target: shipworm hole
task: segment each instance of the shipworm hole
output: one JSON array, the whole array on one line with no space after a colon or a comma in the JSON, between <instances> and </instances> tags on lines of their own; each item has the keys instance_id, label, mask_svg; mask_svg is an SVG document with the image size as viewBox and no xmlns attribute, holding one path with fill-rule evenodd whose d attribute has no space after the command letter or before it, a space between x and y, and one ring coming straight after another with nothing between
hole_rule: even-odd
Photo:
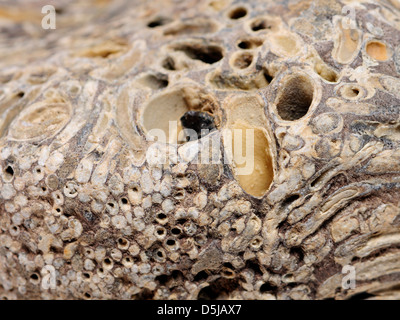
<instances>
[{"instance_id":1,"label":"shipworm hole","mask_svg":"<svg viewBox=\"0 0 400 320\"><path fill-rule=\"evenodd\" d=\"M162 74L155 75L149 74L150 75L146 75L138 80L139 83L150 88L155 90L160 89L167 87L169 83L168 78L166 75L162 75Z\"/></svg>"},{"instance_id":2,"label":"shipworm hole","mask_svg":"<svg viewBox=\"0 0 400 320\"><path fill-rule=\"evenodd\" d=\"M223 58L223 52L222 48L216 45L206 45L202 43L190 43L186 44L182 44L175 46L174 50L183 52L190 58L195 60L199 60L205 63L209 64L213 64L219 61Z\"/></svg>"},{"instance_id":3,"label":"shipworm hole","mask_svg":"<svg viewBox=\"0 0 400 320\"><path fill-rule=\"evenodd\" d=\"M257 31L268 29L268 30L272 29L272 25L265 19L263 19L259 18L252 22L250 26L252 30L256 32Z\"/></svg>"},{"instance_id":4,"label":"shipworm hole","mask_svg":"<svg viewBox=\"0 0 400 320\"><path fill-rule=\"evenodd\" d=\"M306 115L310 107L313 100L313 94L314 90L311 81L306 77L302 75L297 75L291 77L284 83L282 92L279 96L277 104L277 111L280 117L284 120L292 121L297 120L301 118Z\"/></svg>"},{"instance_id":5,"label":"shipworm hole","mask_svg":"<svg viewBox=\"0 0 400 320\"><path fill-rule=\"evenodd\" d=\"M176 144L185 142L189 140L196 140L202 129L212 129L216 127L219 121L218 117L214 117L209 114L216 114L217 105L216 100L212 95L203 91L199 88L192 88L188 87L173 91L168 92L152 99L145 107L141 118L143 127L148 136L155 138L160 142ZM207 110L210 112L202 112L202 110Z\"/></svg>"},{"instance_id":6,"label":"shipworm hole","mask_svg":"<svg viewBox=\"0 0 400 320\"><path fill-rule=\"evenodd\" d=\"M164 17L159 17L149 22L147 25L150 28L154 28L168 24L170 21L171 23L171 19Z\"/></svg>"},{"instance_id":7,"label":"shipworm hole","mask_svg":"<svg viewBox=\"0 0 400 320\"><path fill-rule=\"evenodd\" d=\"M213 117L209 113L205 112L192 111L188 111L180 118L181 124L184 129L189 129L195 131L199 140L204 132L210 132L216 129ZM190 135L186 135L188 139Z\"/></svg>"},{"instance_id":8,"label":"shipworm hole","mask_svg":"<svg viewBox=\"0 0 400 320\"><path fill-rule=\"evenodd\" d=\"M362 93L363 90L359 87L357 85L353 85L349 84L351 85L346 85L342 87L340 91L341 91L342 96L347 99L352 100L361 98L363 94Z\"/></svg>"},{"instance_id":9,"label":"shipworm hole","mask_svg":"<svg viewBox=\"0 0 400 320\"><path fill-rule=\"evenodd\" d=\"M173 58L172 57L168 57L164 59L162 63L162 67L167 70L174 71L176 70L176 64Z\"/></svg>"},{"instance_id":10,"label":"shipworm hole","mask_svg":"<svg viewBox=\"0 0 400 320\"><path fill-rule=\"evenodd\" d=\"M234 9L229 13L229 18L234 20L239 19L245 16L246 16L247 12L246 8L243 7L239 7Z\"/></svg>"},{"instance_id":11,"label":"shipworm hole","mask_svg":"<svg viewBox=\"0 0 400 320\"><path fill-rule=\"evenodd\" d=\"M233 66L240 69L244 69L248 67L249 67L253 60L253 54L248 52L244 52L236 55L233 60Z\"/></svg>"},{"instance_id":12,"label":"shipworm hole","mask_svg":"<svg viewBox=\"0 0 400 320\"><path fill-rule=\"evenodd\" d=\"M338 74L332 69L327 66L323 63L316 63L314 67L315 72L316 72L320 77L329 82L337 82L338 80Z\"/></svg>"},{"instance_id":13,"label":"shipworm hole","mask_svg":"<svg viewBox=\"0 0 400 320\"><path fill-rule=\"evenodd\" d=\"M236 179L244 191L255 197L259 197L263 196L270 186L273 179L273 165L268 134L265 128L264 102L256 96L250 96L246 95L228 100L227 105L228 126L229 130L224 133L225 151L232 156L233 170Z\"/></svg>"},{"instance_id":14,"label":"shipworm hole","mask_svg":"<svg viewBox=\"0 0 400 320\"><path fill-rule=\"evenodd\" d=\"M380 61L384 61L388 59L388 51L386 46L384 43L376 41L370 41L366 46L366 51L369 56L374 59Z\"/></svg>"},{"instance_id":15,"label":"shipworm hole","mask_svg":"<svg viewBox=\"0 0 400 320\"><path fill-rule=\"evenodd\" d=\"M240 41L237 45L239 48L244 49L253 49L258 47L262 45L263 43L264 42L260 39L254 38L250 38L252 39L245 39Z\"/></svg>"}]
</instances>

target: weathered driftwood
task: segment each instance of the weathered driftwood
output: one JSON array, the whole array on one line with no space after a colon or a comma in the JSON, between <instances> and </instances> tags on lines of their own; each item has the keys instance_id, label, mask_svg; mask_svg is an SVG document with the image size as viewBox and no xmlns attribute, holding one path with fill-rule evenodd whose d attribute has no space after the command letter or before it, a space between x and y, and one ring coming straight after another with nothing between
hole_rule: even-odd
<instances>
[{"instance_id":1,"label":"weathered driftwood","mask_svg":"<svg viewBox=\"0 0 400 320\"><path fill-rule=\"evenodd\" d=\"M312 299L361 297L394 298L400 297L400 147L400 18L398 1L230 1L226 0L156 1L56 1L56 29L43 29L41 8L48 3L11 0L0 4L0 296L9 299L91 299L185 299L208 298L270 299ZM246 165L234 153L239 138L226 133L233 129L241 133L245 147L247 129L254 133L254 170L241 174ZM190 129L212 129L208 135L196 141L172 143L175 134ZM161 129L172 144L166 145L153 139L155 129ZM178 128L169 132L169 121L176 121ZM205 154L203 161L196 161L196 154Z\"/></svg>"}]
</instances>

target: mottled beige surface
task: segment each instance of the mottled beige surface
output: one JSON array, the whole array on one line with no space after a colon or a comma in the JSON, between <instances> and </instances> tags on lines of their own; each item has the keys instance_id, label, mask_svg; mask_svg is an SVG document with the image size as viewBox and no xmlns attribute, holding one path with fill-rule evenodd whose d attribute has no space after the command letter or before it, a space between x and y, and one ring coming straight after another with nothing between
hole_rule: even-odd
<instances>
[{"instance_id":1,"label":"mottled beige surface","mask_svg":"<svg viewBox=\"0 0 400 320\"><path fill-rule=\"evenodd\" d=\"M361 297L400 298L400 130L400 6L398 1L231 1L227 0L141 1L64 1L57 1L57 30L41 29L41 7L50 1L3 1L0 6L0 296L5 299L195 299L199 298L270 299L312 299ZM213 116L218 130L197 141L172 145L166 164L158 165L155 156L145 158L149 148L158 145L147 133L154 128L168 129L168 120L177 121L188 110L203 111ZM232 141L223 134L223 129L254 129L255 170L248 175L240 175L238 158L231 164L224 163ZM212 164L195 164L193 151L207 149L206 138L222 141L221 148L211 147L209 156L222 161ZM356 288L342 288L342 266L352 265L356 273ZM41 287L49 269L56 270L56 289ZM348 25L348 11L356 13L353 25ZM179 125L176 132L168 132L169 139L183 129Z\"/></svg>"}]
</instances>

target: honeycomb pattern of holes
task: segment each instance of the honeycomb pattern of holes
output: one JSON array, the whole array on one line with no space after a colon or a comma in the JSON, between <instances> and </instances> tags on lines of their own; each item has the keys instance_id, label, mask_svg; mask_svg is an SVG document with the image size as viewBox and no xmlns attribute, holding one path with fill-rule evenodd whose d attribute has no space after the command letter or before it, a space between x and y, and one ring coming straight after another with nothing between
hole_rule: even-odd
<instances>
[{"instance_id":1,"label":"honeycomb pattern of holes","mask_svg":"<svg viewBox=\"0 0 400 320\"><path fill-rule=\"evenodd\" d=\"M384 61L388 60L391 56L390 50L387 48L386 44L383 43L379 41L374 40L367 43L365 48L366 50L367 55L371 57L373 59L379 61Z\"/></svg>"},{"instance_id":2,"label":"honeycomb pattern of holes","mask_svg":"<svg viewBox=\"0 0 400 320\"><path fill-rule=\"evenodd\" d=\"M130 245L130 241L125 238L121 238L123 237L119 238L118 237L117 243L117 247L121 250L128 250L128 249Z\"/></svg>"},{"instance_id":3,"label":"honeycomb pattern of holes","mask_svg":"<svg viewBox=\"0 0 400 320\"><path fill-rule=\"evenodd\" d=\"M40 277L39 273L35 272L33 273L29 276L29 280L32 284L37 285L39 284L41 280L40 281Z\"/></svg>"},{"instance_id":4,"label":"honeycomb pattern of holes","mask_svg":"<svg viewBox=\"0 0 400 320\"><path fill-rule=\"evenodd\" d=\"M240 69L244 69L249 67L253 61L253 54L249 52L237 52L232 58L231 63L233 67Z\"/></svg>"},{"instance_id":5,"label":"honeycomb pattern of holes","mask_svg":"<svg viewBox=\"0 0 400 320\"><path fill-rule=\"evenodd\" d=\"M361 99L365 96L365 92L364 89L359 86L355 84L349 84L341 87L340 90L339 90L342 97L348 100L356 100Z\"/></svg>"},{"instance_id":6,"label":"honeycomb pattern of holes","mask_svg":"<svg viewBox=\"0 0 400 320\"><path fill-rule=\"evenodd\" d=\"M157 239L162 240L166 237L167 233L166 229L163 227L158 226L157 228L156 226L155 232L156 233L154 233Z\"/></svg>"},{"instance_id":7,"label":"honeycomb pattern of holes","mask_svg":"<svg viewBox=\"0 0 400 320\"><path fill-rule=\"evenodd\" d=\"M59 132L69 122L71 114L70 106L64 103L59 103L49 104L45 102L38 102L26 108L14 119L10 125L8 135L11 140L22 141L44 140L53 136Z\"/></svg>"},{"instance_id":8,"label":"honeycomb pattern of holes","mask_svg":"<svg viewBox=\"0 0 400 320\"><path fill-rule=\"evenodd\" d=\"M114 264L113 260L107 257L103 260L102 265L105 270L111 270L113 268Z\"/></svg>"},{"instance_id":9,"label":"honeycomb pattern of holes","mask_svg":"<svg viewBox=\"0 0 400 320\"><path fill-rule=\"evenodd\" d=\"M6 182L8 183L12 181L14 177L14 170L12 165L7 165L4 170L3 175L4 182Z\"/></svg>"},{"instance_id":10,"label":"honeycomb pattern of holes","mask_svg":"<svg viewBox=\"0 0 400 320\"><path fill-rule=\"evenodd\" d=\"M167 87L169 83L168 78L168 76L161 74L153 75L155 74L148 74L138 79L138 83L139 83L154 90L162 89Z\"/></svg>"},{"instance_id":11,"label":"honeycomb pattern of holes","mask_svg":"<svg viewBox=\"0 0 400 320\"><path fill-rule=\"evenodd\" d=\"M254 49L261 46L263 44L263 40L258 38L250 38L248 39L243 39L239 41L237 45L238 47L238 48L246 50L250 49Z\"/></svg>"},{"instance_id":12,"label":"honeycomb pattern of holes","mask_svg":"<svg viewBox=\"0 0 400 320\"><path fill-rule=\"evenodd\" d=\"M171 232L172 235L177 237L181 235L182 233L182 231L180 227L176 226L177 227L172 228L170 232Z\"/></svg>"},{"instance_id":13,"label":"honeycomb pattern of holes","mask_svg":"<svg viewBox=\"0 0 400 320\"><path fill-rule=\"evenodd\" d=\"M109 200L106 204L105 209L106 207L106 212L113 216L118 214L119 212L119 208L118 203L114 200Z\"/></svg>"},{"instance_id":14,"label":"honeycomb pattern of holes","mask_svg":"<svg viewBox=\"0 0 400 320\"><path fill-rule=\"evenodd\" d=\"M246 16L247 14L247 9L244 7L240 6L240 7L235 8L231 10L228 14L228 17L233 20L237 20L242 18Z\"/></svg>"},{"instance_id":15,"label":"honeycomb pattern of holes","mask_svg":"<svg viewBox=\"0 0 400 320\"><path fill-rule=\"evenodd\" d=\"M326 64L322 62L318 62L314 64L314 71L323 79L328 82L334 83L338 82L339 77L336 71L326 65Z\"/></svg>"},{"instance_id":16,"label":"honeycomb pattern of holes","mask_svg":"<svg viewBox=\"0 0 400 320\"><path fill-rule=\"evenodd\" d=\"M179 249L179 244L177 240L172 238L169 238L164 241L165 248L166 248L171 251L175 251Z\"/></svg>"},{"instance_id":17,"label":"honeycomb pattern of holes","mask_svg":"<svg viewBox=\"0 0 400 320\"><path fill-rule=\"evenodd\" d=\"M236 121L231 128L233 132L231 139L232 143L232 150L229 145L227 151L233 155L232 159L234 164L234 173L240 185L245 192L255 197L259 197L263 196L270 186L273 179L273 171L272 158L269 149L269 143L264 129L258 127L254 127L243 121Z\"/></svg>"},{"instance_id":18,"label":"honeycomb pattern of holes","mask_svg":"<svg viewBox=\"0 0 400 320\"><path fill-rule=\"evenodd\" d=\"M284 82L282 86L283 88L277 98L276 107L278 114L282 120L289 121L293 121L298 120L305 116L308 112L311 105L313 101L314 93L314 87L312 81L307 77L299 74L297 75L291 76Z\"/></svg>"},{"instance_id":19,"label":"honeycomb pattern of holes","mask_svg":"<svg viewBox=\"0 0 400 320\"><path fill-rule=\"evenodd\" d=\"M214 118L207 112L191 111L187 111L180 119L181 125L184 131L187 141L191 141L196 140L195 138L199 139L205 136L216 129L216 124L215 126ZM212 112L209 106L202 109L208 109ZM195 131L188 131L187 129Z\"/></svg>"},{"instance_id":20,"label":"honeycomb pattern of holes","mask_svg":"<svg viewBox=\"0 0 400 320\"><path fill-rule=\"evenodd\" d=\"M157 137L159 142L181 143L186 141L178 141L178 137L182 137L182 127L179 121L184 114L191 110L195 110L207 105L215 109L217 108L217 102L213 95L205 92L199 88L186 87L161 94L150 100L144 107L140 118L142 126L146 134L152 137ZM218 119L214 122L218 123Z\"/></svg>"},{"instance_id":21,"label":"honeycomb pattern of holes","mask_svg":"<svg viewBox=\"0 0 400 320\"><path fill-rule=\"evenodd\" d=\"M214 300L227 299L230 293L236 290L240 287L238 278L232 279L220 278L215 280L209 284L209 286L202 288L199 292L197 298L199 300Z\"/></svg>"},{"instance_id":22,"label":"honeycomb pattern of holes","mask_svg":"<svg viewBox=\"0 0 400 320\"><path fill-rule=\"evenodd\" d=\"M163 26L169 24L173 20L167 17L158 17L154 19L147 24L147 27L151 28L155 28Z\"/></svg>"},{"instance_id":23,"label":"honeycomb pattern of holes","mask_svg":"<svg viewBox=\"0 0 400 320\"><path fill-rule=\"evenodd\" d=\"M169 35L178 36L184 35L203 34L210 34L216 32L218 28L217 24L213 21L208 19L200 18L192 19L190 21L186 21L180 22L176 25L169 27L164 31L164 35L169 36Z\"/></svg>"},{"instance_id":24,"label":"honeycomb pattern of holes","mask_svg":"<svg viewBox=\"0 0 400 320\"><path fill-rule=\"evenodd\" d=\"M223 50L220 46L212 44L206 44L198 42L193 42L189 43L185 43L174 45L173 48L176 51L181 51L184 53L190 58L194 60L198 60L203 62L207 64L213 64L219 61L223 58Z\"/></svg>"},{"instance_id":25,"label":"honeycomb pattern of holes","mask_svg":"<svg viewBox=\"0 0 400 320\"><path fill-rule=\"evenodd\" d=\"M167 215L163 212L158 212L156 215L155 219L157 223L158 223L162 225L164 225L168 223L168 219L169 220Z\"/></svg>"},{"instance_id":26,"label":"honeycomb pattern of holes","mask_svg":"<svg viewBox=\"0 0 400 320\"><path fill-rule=\"evenodd\" d=\"M361 32L356 29L348 29L342 28L343 24L339 22L337 25L338 30L337 34L337 38L335 39L334 46L332 53L332 57L338 62L342 64L347 64L351 62L355 57L357 55L361 45Z\"/></svg>"}]
</instances>

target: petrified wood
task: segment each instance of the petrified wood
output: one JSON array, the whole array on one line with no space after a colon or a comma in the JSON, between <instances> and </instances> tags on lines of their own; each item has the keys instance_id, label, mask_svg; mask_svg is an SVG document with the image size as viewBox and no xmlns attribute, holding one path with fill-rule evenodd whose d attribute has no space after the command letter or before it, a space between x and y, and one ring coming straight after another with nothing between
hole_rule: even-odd
<instances>
[{"instance_id":1,"label":"petrified wood","mask_svg":"<svg viewBox=\"0 0 400 320\"><path fill-rule=\"evenodd\" d=\"M377 1L293 0L283 1L175 0L129 1L56 1L56 29L42 28L44 1L10 1L0 3L0 297L7 299L292 299L400 298L400 3L396 0ZM243 174L250 160L242 161L238 149L253 156L251 170ZM165 141L154 132L163 133Z\"/></svg>"}]
</instances>

